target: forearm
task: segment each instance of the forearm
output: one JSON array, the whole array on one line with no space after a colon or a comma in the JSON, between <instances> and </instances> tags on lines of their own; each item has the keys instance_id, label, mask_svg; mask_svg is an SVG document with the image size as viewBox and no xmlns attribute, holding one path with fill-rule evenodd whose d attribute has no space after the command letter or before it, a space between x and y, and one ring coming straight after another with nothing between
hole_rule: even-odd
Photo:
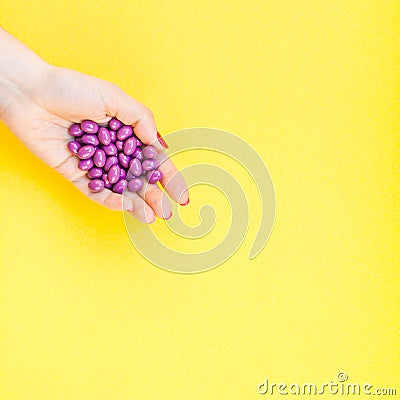
<instances>
[{"instance_id":1,"label":"forearm","mask_svg":"<svg viewBox=\"0 0 400 400\"><path fill-rule=\"evenodd\" d=\"M14 100L21 96L30 96L34 90L43 79L47 70L50 66L27 47L16 39L10 34L0 27L0 119L5 119L7 107Z\"/></svg>"}]
</instances>

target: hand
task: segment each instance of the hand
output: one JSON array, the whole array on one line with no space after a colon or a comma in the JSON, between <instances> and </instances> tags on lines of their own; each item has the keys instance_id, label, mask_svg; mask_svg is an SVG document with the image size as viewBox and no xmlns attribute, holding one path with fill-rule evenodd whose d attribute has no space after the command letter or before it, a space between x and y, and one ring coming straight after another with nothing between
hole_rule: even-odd
<instances>
[{"instance_id":1,"label":"hand","mask_svg":"<svg viewBox=\"0 0 400 400\"><path fill-rule=\"evenodd\" d=\"M26 84L26 90L23 81L10 86L9 95L2 102L0 115L6 124L34 154L69 180L80 190L91 199L111 209L129 210L140 222L152 223L156 216L166 219L171 215L171 205L167 197L155 183L136 193L125 192L125 198L122 202L122 196L105 189L99 193L91 193L87 186L89 179L85 176L85 172L78 169L78 159L67 150L67 143L71 138L66 130L70 125L85 119L93 120L99 123L105 123L115 116L127 125L133 125L135 133L143 143L154 145L161 152L163 148L157 137L157 131L151 111L143 105L129 96L114 84L71 70L39 63L34 74L35 80ZM188 196L186 184L171 160L161 153L162 162L159 168L163 173L162 185L174 201L184 204L188 202Z\"/></svg>"}]
</instances>

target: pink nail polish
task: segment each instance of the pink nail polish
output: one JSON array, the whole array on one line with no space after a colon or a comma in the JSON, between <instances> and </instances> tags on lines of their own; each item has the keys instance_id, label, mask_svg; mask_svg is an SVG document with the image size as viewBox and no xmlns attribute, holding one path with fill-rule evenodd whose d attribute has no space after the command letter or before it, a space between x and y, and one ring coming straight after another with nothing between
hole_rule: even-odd
<instances>
[{"instance_id":1,"label":"pink nail polish","mask_svg":"<svg viewBox=\"0 0 400 400\"><path fill-rule=\"evenodd\" d=\"M181 206L185 206L189 204L190 200L189 197L188 200L184 203L180 203Z\"/></svg>"},{"instance_id":2,"label":"pink nail polish","mask_svg":"<svg viewBox=\"0 0 400 400\"><path fill-rule=\"evenodd\" d=\"M157 132L157 137L161 145L165 148L169 148L168 144L165 141L159 132Z\"/></svg>"},{"instance_id":3,"label":"pink nail polish","mask_svg":"<svg viewBox=\"0 0 400 400\"><path fill-rule=\"evenodd\" d=\"M163 219L165 220L169 220L172 216L172 211L169 216Z\"/></svg>"}]
</instances>

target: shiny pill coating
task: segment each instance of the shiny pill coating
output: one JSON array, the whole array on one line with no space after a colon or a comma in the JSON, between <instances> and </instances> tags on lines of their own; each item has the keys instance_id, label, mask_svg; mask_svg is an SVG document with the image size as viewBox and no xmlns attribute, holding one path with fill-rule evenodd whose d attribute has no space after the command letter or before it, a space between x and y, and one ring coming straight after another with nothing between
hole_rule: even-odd
<instances>
[{"instance_id":1,"label":"shiny pill coating","mask_svg":"<svg viewBox=\"0 0 400 400\"><path fill-rule=\"evenodd\" d=\"M91 169L94 165L93 160L91 159L82 159L84 160L80 160L78 164L78 168L83 171L87 171Z\"/></svg>"},{"instance_id":2,"label":"shiny pill coating","mask_svg":"<svg viewBox=\"0 0 400 400\"><path fill-rule=\"evenodd\" d=\"M88 171L87 176L92 179L101 178L103 173L103 172L102 168L94 167Z\"/></svg>"},{"instance_id":3,"label":"shiny pill coating","mask_svg":"<svg viewBox=\"0 0 400 400\"><path fill-rule=\"evenodd\" d=\"M137 145L136 139L133 137L127 138L123 145L123 152L128 156L133 154L136 149Z\"/></svg>"},{"instance_id":4,"label":"shiny pill coating","mask_svg":"<svg viewBox=\"0 0 400 400\"><path fill-rule=\"evenodd\" d=\"M125 179L121 179L112 187L112 191L119 194L122 194L125 189L126 189L127 185L127 181Z\"/></svg>"},{"instance_id":5,"label":"shiny pill coating","mask_svg":"<svg viewBox=\"0 0 400 400\"><path fill-rule=\"evenodd\" d=\"M116 155L118 152L116 147L115 144L111 143L109 145L105 146L103 146L103 149L106 154L110 156L112 155Z\"/></svg>"},{"instance_id":6,"label":"shiny pill coating","mask_svg":"<svg viewBox=\"0 0 400 400\"><path fill-rule=\"evenodd\" d=\"M100 192L104 189L105 185L104 181L100 179L92 179L88 184L89 189L93 192L95 193Z\"/></svg>"},{"instance_id":7,"label":"shiny pill coating","mask_svg":"<svg viewBox=\"0 0 400 400\"><path fill-rule=\"evenodd\" d=\"M81 122L80 126L83 132L90 133L97 133L97 132L99 128L98 124L96 122L89 120L85 120Z\"/></svg>"},{"instance_id":8,"label":"shiny pill coating","mask_svg":"<svg viewBox=\"0 0 400 400\"><path fill-rule=\"evenodd\" d=\"M122 128L123 123L116 118L112 118L109 122L108 124L111 130L117 131L121 126Z\"/></svg>"},{"instance_id":9,"label":"shiny pill coating","mask_svg":"<svg viewBox=\"0 0 400 400\"><path fill-rule=\"evenodd\" d=\"M155 171L150 171L146 176L149 183L153 184L157 182L162 179L163 175L161 171L159 170L153 170Z\"/></svg>"},{"instance_id":10,"label":"shiny pill coating","mask_svg":"<svg viewBox=\"0 0 400 400\"><path fill-rule=\"evenodd\" d=\"M72 140L68 142L67 146L69 150L73 155L77 155L78 154L78 150L81 148L81 144L77 141L76 140Z\"/></svg>"},{"instance_id":11,"label":"shiny pill coating","mask_svg":"<svg viewBox=\"0 0 400 400\"><path fill-rule=\"evenodd\" d=\"M108 173L104 173L102 176L102 180L103 180L105 184L105 188L111 189L112 188L112 184L108 181L107 174Z\"/></svg>"},{"instance_id":12,"label":"shiny pill coating","mask_svg":"<svg viewBox=\"0 0 400 400\"><path fill-rule=\"evenodd\" d=\"M132 155L135 159L136 158L141 161L144 160L144 157L142 152L141 149L137 148L136 149Z\"/></svg>"},{"instance_id":13,"label":"shiny pill coating","mask_svg":"<svg viewBox=\"0 0 400 400\"><path fill-rule=\"evenodd\" d=\"M93 134L86 134L81 137L82 144L89 144L95 146L96 146L99 144L99 140L97 136Z\"/></svg>"},{"instance_id":14,"label":"shiny pill coating","mask_svg":"<svg viewBox=\"0 0 400 400\"><path fill-rule=\"evenodd\" d=\"M149 158L154 158L156 156L157 152L156 148L154 146L148 145L142 151L144 157Z\"/></svg>"},{"instance_id":15,"label":"shiny pill coating","mask_svg":"<svg viewBox=\"0 0 400 400\"><path fill-rule=\"evenodd\" d=\"M100 168L104 167L107 158L105 153L104 150L100 149L97 149L94 154L93 159L95 165Z\"/></svg>"},{"instance_id":16,"label":"shiny pill coating","mask_svg":"<svg viewBox=\"0 0 400 400\"><path fill-rule=\"evenodd\" d=\"M114 130L110 130L109 133L110 131L111 142L115 142L117 138L116 134L118 133Z\"/></svg>"},{"instance_id":17,"label":"shiny pill coating","mask_svg":"<svg viewBox=\"0 0 400 400\"><path fill-rule=\"evenodd\" d=\"M132 192L136 192L142 189L144 185L144 183L142 179L140 178L134 178L129 181L127 186L128 190Z\"/></svg>"},{"instance_id":18,"label":"shiny pill coating","mask_svg":"<svg viewBox=\"0 0 400 400\"><path fill-rule=\"evenodd\" d=\"M136 178L136 175L135 177L129 169L128 172L126 174L126 180L129 181L135 178Z\"/></svg>"},{"instance_id":19,"label":"shiny pill coating","mask_svg":"<svg viewBox=\"0 0 400 400\"><path fill-rule=\"evenodd\" d=\"M109 170L107 174L108 181L112 184L115 184L120 178L120 169L119 165L113 165Z\"/></svg>"},{"instance_id":20,"label":"shiny pill coating","mask_svg":"<svg viewBox=\"0 0 400 400\"><path fill-rule=\"evenodd\" d=\"M137 177L141 175L142 173L142 165L139 159L135 158L131 160L129 166L129 173L130 171L132 175Z\"/></svg>"},{"instance_id":21,"label":"shiny pill coating","mask_svg":"<svg viewBox=\"0 0 400 400\"><path fill-rule=\"evenodd\" d=\"M145 179L152 184L162 179L162 172L158 170L159 162L156 158L157 150L153 145L144 145L135 135L132 126L124 124L116 118L112 118L107 125L99 126L96 122L88 120L73 124L68 129L68 133L74 138L66 144L70 153L80 158L78 167L87 174L89 191L100 192L105 188L120 194L129 186L130 191L139 191L146 183Z\"/></svg>"},{"instance_id":22,"label":"shiny pill coating","mask_svg":"<svg viewBox=\"0 0 400 400\"><path fill-rule=\"evenodd\" d=\"M117 139L122 141L126 139L131 136L132 136L133 132L133 131L132 127L128 125L124 125L118 130L117 135Z\"/></svg>"},{"instance_id":23,"label":"shiny pill coating","mask_svg":"<svg viewBox=\"0 0 400 400\"><path fill-rule=\"evenodd\" d=\"M120 153L118 156L118 158L119 162L122 167L127 168L129 167L129 165L131 158L125 154L124 153Z\"/></svg>"},{"instance_id":24,"label":"shiny pill coating","mask_svg":"<svg viewBox=\"0 0 400 400\"><path fill-rule=\"evenodd\" d=\"M150 171L155 169L159 166L159 162L155 159L150 158L145 160L142 163L142 167L144 171Z\"/></svg>"},{"instance_id":25,"label":"shiny pill coating","mask_svg":"<svg viewBox=\"0 0 400 400\"><path fill-rule=\"evenodd\" d=\"M85 145L79 149L77 154L80 159L88 159L92 157L94 155L95 151L95 147L91 145Z\"/></svg>"},{"instance_id":26,"label":"shiny pill coating","mask_svg":"<svg viewBox=\"0 0 400 400\"><path fill-rule=\"evenodd\" d=\"M104 166L104 170L108 172L110 168L114 165L118 164L118 158L115 156L112 156L108 157Z\"/></svg>"},{"instance_id":27,"label":"shiny pill coating","mask_svg":"<svg viewBox=\"0 0 400 400\"><path fill-rule=\"evenodd\" d=\"M73 124L73 125L69 127L68 131L71 136L78 137L82 135L83 133L82 128L81 130L80 124Z\"/></svg>"},{"instance_id":28,"label":"shiny pill coating","mask_svg":"<svg viewBox=\"0 0 400 400\"><path fill-rule=\"evenodd\" d=\"M118 151L123 151L124 142L120 140L117 140L115 143L115 145Z\"/></svg>"},{"instance_id":29,"label":"shiny pill coating","mask_svg":"<svg viewBox=\"0 0 400 400\"><path fill-rule=\"evenodd\" d=\"M101 144L105 145L109 145L112 141L111 133L110 132L107 128L103 127L100 127L98 133L98 138Z\"/></svg>"}]
</instances>

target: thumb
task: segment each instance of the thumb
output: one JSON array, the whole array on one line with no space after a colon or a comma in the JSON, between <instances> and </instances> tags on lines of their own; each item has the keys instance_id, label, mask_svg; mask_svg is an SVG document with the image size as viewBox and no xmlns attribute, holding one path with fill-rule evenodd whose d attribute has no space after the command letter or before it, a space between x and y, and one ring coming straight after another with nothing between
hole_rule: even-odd
<instances>
[{"instance_id":1,"label":"thumb","mask_svg":"<svg viewBox=\"0 0 400 400\"><path fill-rule=\"evenodd\" d=\"M135 133L142 142L146 144L152 144L160 151L165 149L165 146L158 139L156 125L152 111L144 105L130 96L117 86L112 83L112 92L110 96L105 96L106 100L106 111L109 116L114 116L127 125L132 125Z\"/></svg>"}]
</instances>

